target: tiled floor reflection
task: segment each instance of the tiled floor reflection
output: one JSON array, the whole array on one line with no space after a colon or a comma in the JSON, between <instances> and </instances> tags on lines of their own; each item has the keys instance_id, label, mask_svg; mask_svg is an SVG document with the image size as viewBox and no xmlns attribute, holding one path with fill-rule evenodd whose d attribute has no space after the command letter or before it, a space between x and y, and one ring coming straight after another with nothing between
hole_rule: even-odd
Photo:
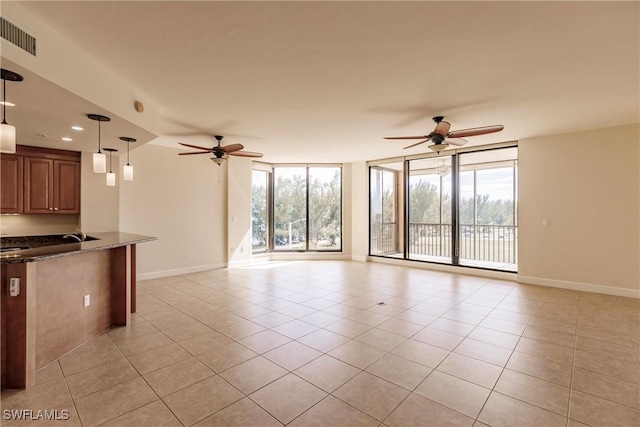
<instances>
[{"instance_id":1,"label":"tiled floor reflection","mask_svg":"<svg viewBox=\"0 0 640 427\"><path fill-rule=\"evenodd\" d=\"M39 371L36 385L26 391L7 390L2 393L2 409L68 410L69 420L45 421L0 421L0 425L123 426L139 427L190 426L439 426L452 425L483 426L640 426L640 315L639 300L517 284L512 282L373 263L319 261L273 263L247 268L226 269L138 282L138 311L129 327L112 329Z\"/></svg>"}]
</instances>

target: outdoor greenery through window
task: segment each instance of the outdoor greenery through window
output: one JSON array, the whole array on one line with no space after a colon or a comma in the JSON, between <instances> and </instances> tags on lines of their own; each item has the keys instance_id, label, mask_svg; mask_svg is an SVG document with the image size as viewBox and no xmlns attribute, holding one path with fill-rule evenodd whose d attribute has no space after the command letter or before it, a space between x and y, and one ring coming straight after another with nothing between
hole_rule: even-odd
<instances>
[{"instance_id":1,"label":"outdoor greenery through window","mask_svg":"<svg viewBox=\"0 0 640 427\"><path fill-rule=\"evenodd\" d=\"M340 166L293 166L274 166L272 170L273 178L272 188L269 188L268 172L254 171L253 180L253 244L254 252L271 249L275 251L341 251L342 227L341 216L342 170ZM270 191L272 195L272 208L273 222L268 220Z\"/></svg>"},{"instance_id":2,"label":"outdoor greenery through window","mask_svg":"<svg viewBox=\"0 0 640 427\"><path fill-rule=\"evenodd\" d=\"M268 233L268 173L265 171L254 170L252 174L252 248L253 252L267 251Z\"/></svg>"}]
</instances>

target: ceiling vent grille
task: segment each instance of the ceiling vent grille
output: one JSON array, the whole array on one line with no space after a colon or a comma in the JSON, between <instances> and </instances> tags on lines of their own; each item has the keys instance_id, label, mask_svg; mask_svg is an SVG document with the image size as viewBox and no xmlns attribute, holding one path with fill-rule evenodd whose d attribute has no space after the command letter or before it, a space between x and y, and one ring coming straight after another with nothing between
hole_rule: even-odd
<instances>
[{"instance_id":1,"label":"ceiling vent grille","mask_svg":"<svg viewBox=\"0 0 640 427\"><path fill-rule=\"evenodd\" d=\"M36 38L27 33L2 17L0 17L0 36L10 42L34 56L36 56Z\"/></svg>"}]
</instances>

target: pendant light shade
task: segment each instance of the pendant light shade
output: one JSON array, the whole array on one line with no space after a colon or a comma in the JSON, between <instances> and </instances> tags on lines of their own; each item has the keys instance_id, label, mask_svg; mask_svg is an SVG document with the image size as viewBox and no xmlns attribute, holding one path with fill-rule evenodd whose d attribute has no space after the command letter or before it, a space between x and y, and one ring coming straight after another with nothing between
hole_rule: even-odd
<instances>
[{"instance_id":1,"label":"pendant light shade","mask_svg":"<svg viewBox=\"0 0 640 427\"><path fill-rule=\"evenodd\" d=\"M3 81L3 117L0 126L0 153L16 153L16 128L8 124L6 120L6 108L7 104L6 97L6 84L7 80L17 82L23 81L23 77L19 74L5 69L1 69L1 73L0 75Z\"/></svg>"},{"instance_id":2,"label":"pendant light shade","mask_svg":"<svg viewBox=\"0 0 640 427\"><path fill-rule=\"evenodd\" d=\"M138 141L134 138L128 137L120 137L121 140L127 142L127 163L123 168L123 180L128 181L133 181L133 166L131 166L129 161L130 143L134 142Z\"/></svg>"},{"instance_id":3,"label":"pendant light shade","mask_svg":"<svg viewBox=\"0 0 640 427\"><path fill-rule=\"evenodd\" d=\"M106 174L106 182L107 186L115 186L116 180L116 178L115 173L111 172L110 172Z\"/></svg>"},{"instance_id":4,"label":"pendant light shade","mask_svg":"<svg viewBox=\"0 0 640 427\"><path fill-rule=\"evenodd\" d=\"M125 165L123 168L123 180L128 181L133 181L133 166L129 165Z\"/></svg>"},{"instance_id":5,"label":"pendant light shade","mask_svg":"<svg viewBox=\"0 0 640 427\"><path fill-rule=\"evenodd\" d=\"M106 156L105 154L101 152L96 152L98 153L93 153L93 172L96 173L105 173L106 171Z\"/></svg>"},{"instance_id":6,"label":"pendant light shade","mask_svg":"<svg viewBox=\"0 0 640 427\"><path fill-rule=\"evenodd\" d=\"M109 153L109 171L106 175L106 185L109 186L115 186L116 184L116 177L115 173L112 172L112 153L119 151L116 149L110 148L106 148L103 150Z\"/></svg>"},{"instance_id":7,"label":"pendant light shade","mask_svg":"<svg viewBox=\"0 0 640 427\"><path fill-rule=\"evenodd\" d=\"M0 153L16 153L16 131L15 127L3 122L0 126Z\"/></svg>"},{"instance_id":8,"label":"pendant light shade","mask_svg":"<svg viewBox=\"0 0 640 427\"><path fill-rule=\"evenodd\" d=\"M106 173L106 155L101 152L101 122L107 122L111 120L109 117L103 115L97 114L87 114L88 118L94 120L98 122L98 151L93 154L93 173Z\"/></svg>"}]
</instances>

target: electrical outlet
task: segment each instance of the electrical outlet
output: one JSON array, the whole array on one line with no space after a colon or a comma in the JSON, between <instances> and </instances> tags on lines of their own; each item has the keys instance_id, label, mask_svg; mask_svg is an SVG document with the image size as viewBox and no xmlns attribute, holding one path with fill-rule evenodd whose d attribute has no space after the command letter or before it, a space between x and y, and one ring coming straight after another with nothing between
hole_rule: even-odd
<instances>
[{"instance_id":1,"label":"electrical outlet","mask_svg":"<svg viewBox=\"0 0 640 427\"><path fill-rule=\"evenodd\" d=\"M0 226L0 235L8 235L8 226Z\"/></svg>"},{"instance_id":2,"label":"electrical outlet","mask_svg":"<svg viewBox=\"0 0 640 427\"><path fill-rule=\"evenodd\" d=\"M86 295L84 295L83 302L83 307L88 307L90 304L90 295L88 294Z\"/></svg>"}]
</instances>

